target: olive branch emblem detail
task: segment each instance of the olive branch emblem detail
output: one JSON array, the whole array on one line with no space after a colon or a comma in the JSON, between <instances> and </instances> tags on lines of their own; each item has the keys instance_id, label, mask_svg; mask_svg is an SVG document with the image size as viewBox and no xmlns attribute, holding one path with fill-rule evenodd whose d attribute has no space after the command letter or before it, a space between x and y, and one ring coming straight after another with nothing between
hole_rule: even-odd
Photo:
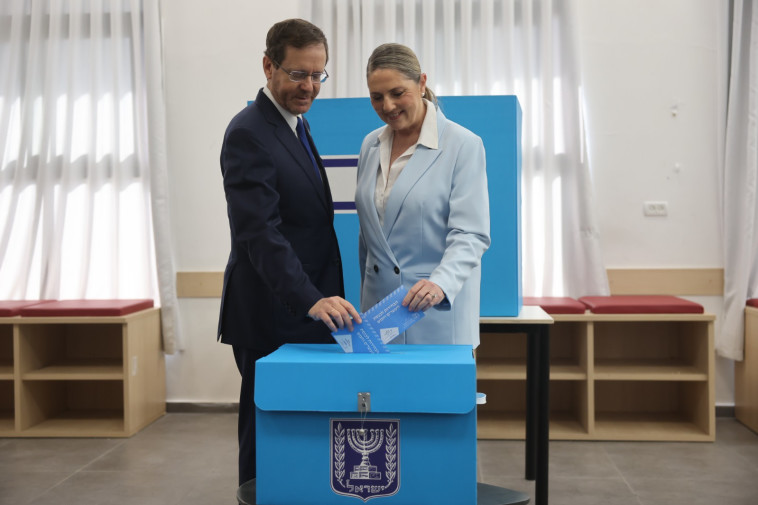
<instances>
[{"instance_id":1,"label":"olive branch emblem detail","mask_svg":"<svg viewBox=\"0 0 758 505\"><path fill-rule=\"evenodd\" d=\"M390 485L393 481L396 475L397 459L397 430L394 425L390 425L390 427L386 429L386 453L385 457L386 467L387 485Z\"/></svg>"},{"instance_id":2,"label":"olive branch emblem detail","mask_svg":"<svg viewBox=\"0 0 758 505\"><path fill-rule=\"evenodd\" d=\"M334 433L335 447L334 458L335 476L340 484L344 486L343 480L345 473L344 466L345 468L345 431L341 423L338 423Z\"/></svg>"}]
</instances>

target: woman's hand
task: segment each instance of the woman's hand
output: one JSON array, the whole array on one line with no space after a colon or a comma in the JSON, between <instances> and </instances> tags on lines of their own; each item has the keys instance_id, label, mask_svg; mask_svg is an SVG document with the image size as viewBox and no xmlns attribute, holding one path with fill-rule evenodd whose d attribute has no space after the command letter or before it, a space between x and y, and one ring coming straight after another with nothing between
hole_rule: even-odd
<instances>
[{"instance_id":1,"label":"woman's hand","mask_svg":"<svg viewBox=\"0 0 758 505\"><path fill-rule=\"evenodd\" d=\"M425 311L441 302L446 297L441 288L435 283L425 279L421 279L409 291L402 303L403 306L407 306L411 312L420 311Z\"/></svg>"}]
</instances>

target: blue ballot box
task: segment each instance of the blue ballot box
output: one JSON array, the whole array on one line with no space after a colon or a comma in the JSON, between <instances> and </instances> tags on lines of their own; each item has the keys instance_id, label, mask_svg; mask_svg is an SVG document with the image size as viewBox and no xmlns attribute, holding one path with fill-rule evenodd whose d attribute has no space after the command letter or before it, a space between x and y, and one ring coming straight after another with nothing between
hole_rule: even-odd
<instances>
[{"instance_id":1,"label":"blue ballot box","mask_svg":"<svg viewBox=\"0 0 758 505\"><path fill-rule=\"evenodd\" d=\"M355 504L370 500L378 505L417 505L427 503L438 505L476 505L476 371L470 346L442 345L389 345L389 354L345 354L337 344L287 344L256 363L257 505Z\"/></svg>"}]
</instances>

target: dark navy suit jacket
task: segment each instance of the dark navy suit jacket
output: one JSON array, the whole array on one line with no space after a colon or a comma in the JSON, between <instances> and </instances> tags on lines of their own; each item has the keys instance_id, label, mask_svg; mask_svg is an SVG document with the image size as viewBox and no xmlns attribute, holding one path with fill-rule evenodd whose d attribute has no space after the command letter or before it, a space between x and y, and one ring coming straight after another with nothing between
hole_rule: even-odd
<instances>
[{"instance_id":1,"label":"dark navy suit jacket","mask_svg":"<svg viewBox=\"0 0 758 505\"><path fill-rule=\"evenodd\" d=\"M231 236L231 251L225 272L218 335L224 343L270 352L287 342L333 342L328 328L323 322L310 319L306 312L321 298L327 296L344 296L341 259L333 223L334 215L332 197L320 157L309 135L309 140L320 170L321 177L316 173L304 148L272 102L261 90L253 103L239 113L230 123L225 134L220 158Z\"/></svg>"}]
</instances>

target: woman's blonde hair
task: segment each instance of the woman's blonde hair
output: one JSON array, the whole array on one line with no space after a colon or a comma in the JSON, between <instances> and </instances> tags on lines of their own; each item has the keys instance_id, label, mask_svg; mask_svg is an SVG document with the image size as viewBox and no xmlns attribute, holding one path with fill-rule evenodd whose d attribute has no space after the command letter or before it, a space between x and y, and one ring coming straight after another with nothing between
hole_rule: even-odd
<instances>
[{"instance_id":1,"label":"woman's blonde hair","mask_svg":"<svg viewBox=\"0 0 758 505\"><path fill-rule=\"evenodd\" d=\"M366 71L366 78L374 71L378 69L392 69L399 72L409 79L419 84L422 73L419 61L414 52L406 46L396 43L386 43L379 46L374 50L369 58ZM424 97L437 106L437 98L429 86L426 86Z\"/></svg>"}]
</instances>

